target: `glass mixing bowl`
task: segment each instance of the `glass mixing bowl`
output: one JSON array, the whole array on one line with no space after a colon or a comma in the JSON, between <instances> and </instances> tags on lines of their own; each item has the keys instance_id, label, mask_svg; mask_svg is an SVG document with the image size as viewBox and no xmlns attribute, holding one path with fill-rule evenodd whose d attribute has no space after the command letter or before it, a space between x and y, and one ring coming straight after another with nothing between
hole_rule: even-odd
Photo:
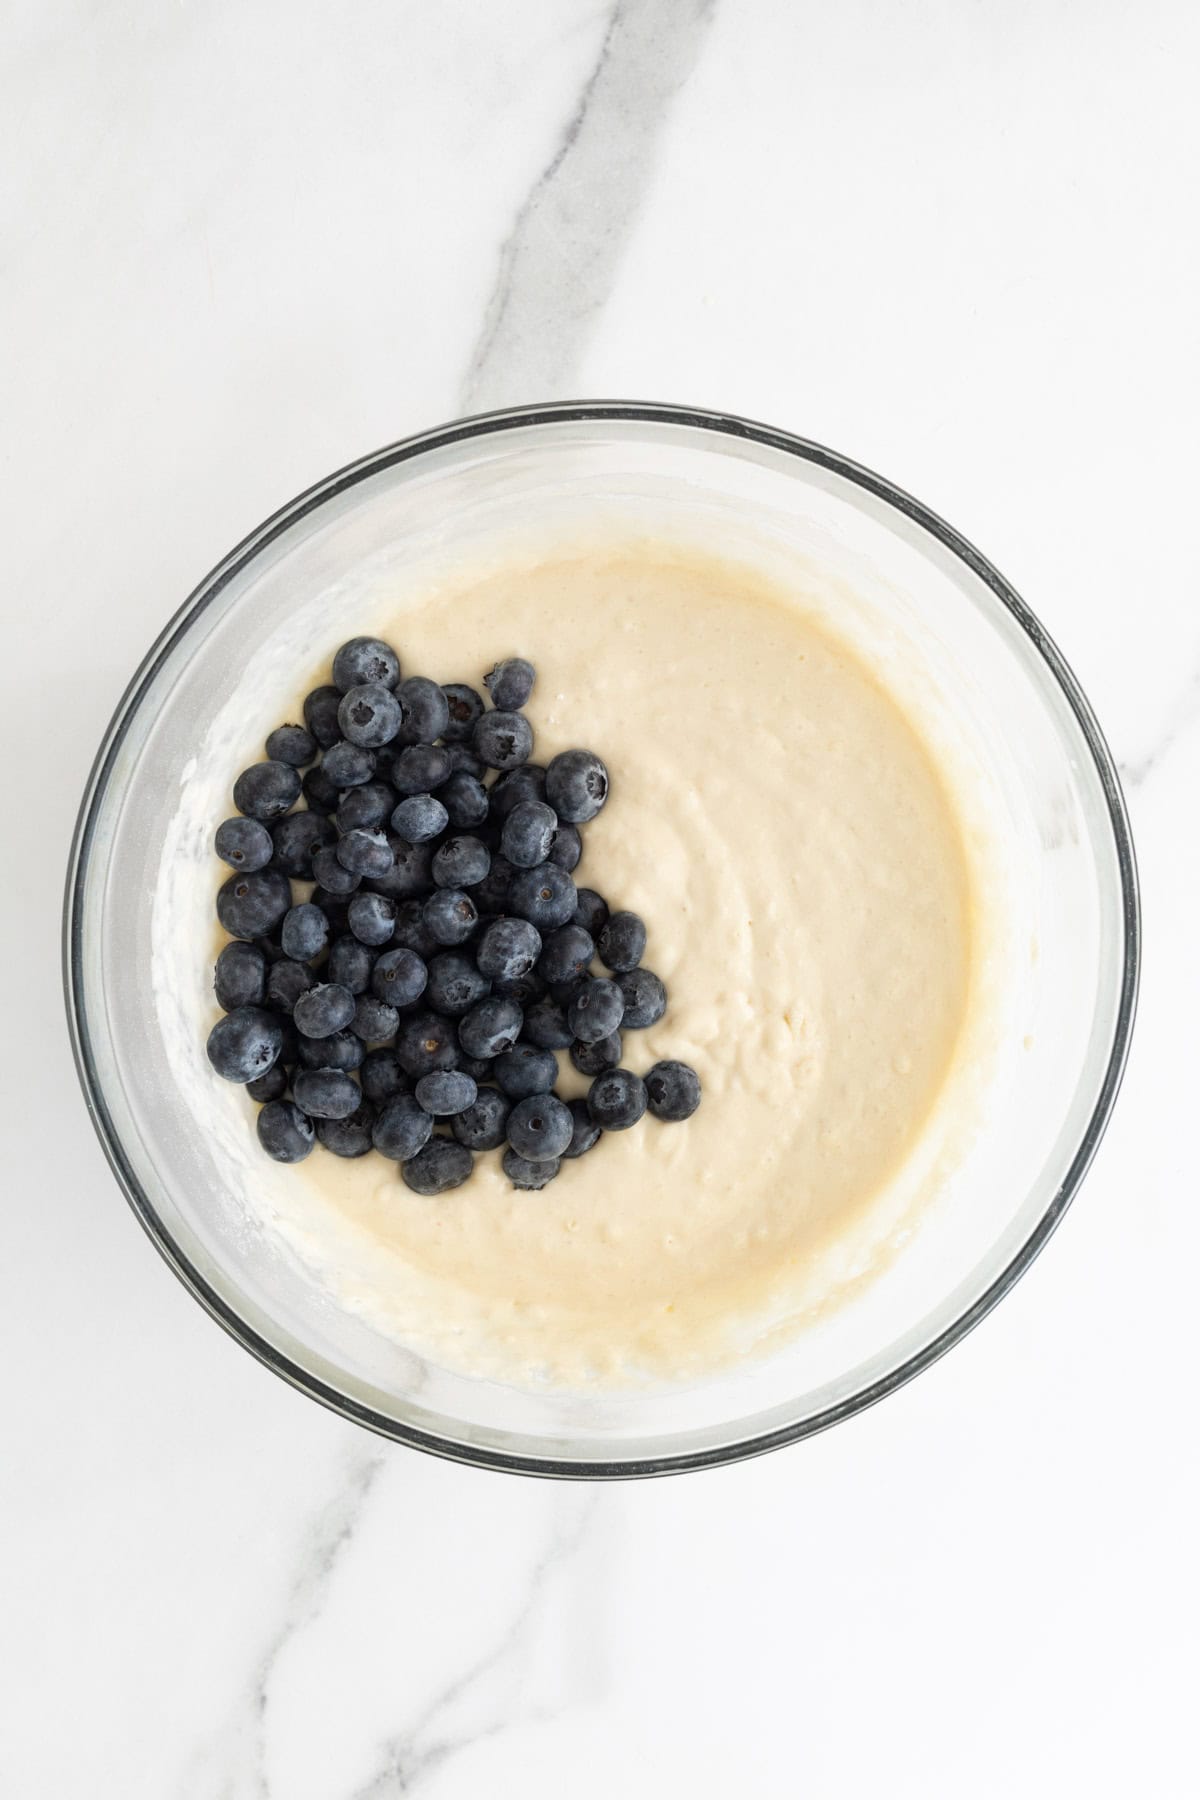
<instances>
[{"instance_id":1,"label":"glass mixing bowl","mask_svg":"<svg viewBox=\"0 0 1200 1800\"><path fill-rule=\"evenodd\" d=\"M617 1477L685 1470L751 1455L807 1436L887 1395L958 1341L1014 1283L1054 1230L1091 1161L1117 1093L1135 1009L1140 925L1132 842L1114 765L1085 697L1057 649L1007 582L953 530L890 483L818 445L738 418L646 403L535 406L454 423L380 451L329 477L263 523L203 581L154 645L118 707L87 784L71 858L65 910L65 979L77 1069L106 1154L134 1210L165 1258L210 1313L270 1368L338 1412L392 1438L465 1462L556 1476ZM249 741L283 716L299 681L396 586L435 578L451 557L596 525L714 547L804 584L902 685L914 673L939 699L944 727L970 748L992 796L989 822L1014 872L1013 927L1025 950L1005 988L1005 1027L984 1116L932 1213L883 1275L777 1353L689 1386L603 1393L531 1391L468 1378L434 1365L335 1305L317 1277L249 1209L197 1115L211 956L193 958L175 984L155 977L151 954L171 823L217 712L243 700ZM172 1025L194 1059L195 1082L182 1075Z\"/></svg>"}]
</instances>

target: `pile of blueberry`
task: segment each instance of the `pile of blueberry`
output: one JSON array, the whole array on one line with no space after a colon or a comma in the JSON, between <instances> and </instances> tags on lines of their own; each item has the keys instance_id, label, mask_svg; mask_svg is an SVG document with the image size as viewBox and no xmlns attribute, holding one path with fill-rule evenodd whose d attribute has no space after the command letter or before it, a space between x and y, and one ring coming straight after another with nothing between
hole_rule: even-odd
<instances>
[{"instance_id":1,"label":"pile of blueberry","mask_svg":"<svg viewBox=\"0 0 1200 1800\"><path fill-rule=\"evenodd\" d=\"M333 684L315 689L304 702L304 725L283 724L266 739L266 758L240 774L232 792L239 813L216 830L216 853L235 871L218 891L217 916L231 938L216 960L215 991L225 1015L210 1032L206 1049L215 1070L261 1102L257 1133L266 1153L285 1164L306 1158L317 1141L344 1158L376 1151L398 1162L408 1187L429 1196L461 1185L473 1170L474 1153L503 1148L503 1168L516 1188L539 1190L608 1131L629 1129L648 1111L661 1120L686 1120L700 1104L700 1080L683 1062L659 1062L643 1079L622 1066L622 1030L650 1027L665 1013L666 993L661 978L642 966L646 927L571 878L581 854L580 827L596 816L608 799L608 770L594 752L570 749L543 767L530 762L534 732L524 714L536 673L524 659L503 660L485 679L492 707L470 686L402 676L397 656L384 642L360 636L342 646L333 661ZM561 1049L592 1082L586 1098L564 1102L553 1093ZM308 898L297 901L292 882L315 883Z\"/></svg>"}]
</instances>

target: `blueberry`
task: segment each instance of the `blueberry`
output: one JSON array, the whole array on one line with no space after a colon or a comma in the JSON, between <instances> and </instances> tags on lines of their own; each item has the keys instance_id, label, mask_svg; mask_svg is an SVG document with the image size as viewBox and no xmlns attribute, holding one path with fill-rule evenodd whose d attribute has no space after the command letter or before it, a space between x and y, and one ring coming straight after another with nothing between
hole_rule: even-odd
<instances>
[{"instance_id":1,"label":"blueberry","mask_svg":"<svg viewBox=\"0 0 1200 1800\"><path fill-rule=\"evenodd\" d=\"M547 769L546 796L549 803L560 817L575 824L587 822L596 816L605 804L609 789L608 772L602 760L591 751L577 749L563 752L553 759Z\"/></svg>"},{"instance_id":2,"label":"blueberry","mask_svg":"<svg viewBox=\"0 0 1200 1800\"><path fill-rule=\"evenodd\" d=\"M439 836L449 824L447 811L441 801L427 793L410 796L398 803L391 816L392 829L407 841L414 844L428 842Z\"/></svg>"},{"instance_id":3,"label":"blueberry","mask_svg":"<svg viewBox=\"0 0 1200 1800\"><path fill-rule=\"evenodd\" d=\"M273 964L267 977L266 988L266 997L272 1007L289 1015L293 1013L297 1000L313 986L313 972L303 963L285 958Z\"/></svg>"},{"instance_id":4,"label":"blueberry","mask_svg":"<svg viewBox=\"0 0 1200 1800\"><path fill-rule=\"evenodd\" d=\"M531 1007L546 994L546 985L533 969L517 976L496 978L493 982L493 992L501 997L514 999L525 1010Z\"/></svg>"},{"instance_id":5,"label":"blueberry","mask_svg":"<svg viewBox=\"0 0 1200 1800\"><path fill-rule=\"evenodd\" d=\"M315 1142L315 1133L312 1121L294 1104L278 1098L262 1107L257 1119L257 1132L260 1144L269 1156L281 1163L295 1163L304 1159L312 1150Z\"/></svg>"},{"instance_id":6,"label":"blueberry","mask_svg":"<svg viewBox=\"0 0 1200 1800\"><path fill-rule=\"evenodd\" d=\"M502 824L518 804L525 802L543 802L545 798L546 771L541 765L525 763L502 776L489 791L490 808L495 818Z\"/></svg>"},{"instance_id":7,"label":"blueberry","mask_svg":"<svg viewBox=\"0 0 1200 1800\"><path fill-rule=\"evenodd\" d=\"M529 1096L515 1104L509 1118L507 1135L512 1148L521 1156L530 1161L557 1159L566 1151L574 1133L574 1122L569 1108L552 1093Z\"/></svg>"},{"instance_id":8,"label":"blueberry","mask_svg":"<svg viewBox=\"0 0 1200 1800\"><path fill-rule=\"evenodd\" d=\"M393 866L394 860L393 853L387 838L381 831L360 829L347 833L339 839L336 848L337 859L345 869L354 874L376 878L386 876Z\"/></svg>"},{"instance_id":9,"label":"blueberry","mask_svg":"<svg viewBox=\"0 0 1200 1800\"><path fill-rule=\"evenodd\" d=\"M382 826L389 817L395 804L393 792L386 782L376 779L363 786L339 791L341 796L335 815L338 830L343 833L359 828L372 829Z\"/></svg>"},{"instance_id":10,"label":"blueberry","mask_svg":"<svg viewBox=\"0 0 1200 1800\"><path fill-rule=\"evenodd\" d=\"M302 779L302 790L310 810L320 814L330 814L337 807L343 792L329 777L322 766L318 765L307 770Z\"/></svg>"},{"instance_id":11,"label":"blueberry","mask_svg":"<svg viewBox=\"0 0 1200 1800\"><path fill-rule=\"evenodd\" d=\"M315 759L318 747L314 734L299 724L288 723L278 727L269 734L265 744L266 754L269 759L285 763L296 768L302 768Z\"/></svg>"},{"instance_id":12,"label":"blueberry","mask_svg":"<svg viewBox=\"0 0 1200 1800\"><path fill-rule=\"evenodd\" d=\"M542 940L538 931L526 920L515 918L498 918L487 926L480 940L476 958L480 971L489 978L509 981L523 976L532 969L541 952Z\"/></svg>"},{"instance_id":13,"label":"blueberry","mask_svg":"<svg viewBox=\"0 0 1200 1800\"><path fill-rule=\"evenodd\" d=\"M480 780L484 772L484 765L466 742L450 742L448 736L445 745L450 766L451 773L464 772Z\"/></svg>"},{"instance_id":14,"label":"blueberry","mask_svg":"<svg viewBox=\"0 0 1200 1800\"><path fill-rule=\"evenodd\" d=\"M641 1119L647 1108L647 1095L645 1086L640 1077L625 1068L616 1068L602 1073L593 1081L587 1097L589 1113L594 1122L606 1130L628 1130Z\"/></svg>"},{"instance_id":15,"label":"blueberry","mask_svg":"<svg viewBox=\"0 0 1200 1800\"><path fill-rule=\"evenodd\" d=\"M494 707L502 711L517 711L527 704L535 684L535 671L532 664L521 658L509 658L498 662L483 680Z\"/></svg>"},{"instance_id":16,"label":"blueberry","mask_svg":"<svg viewBox=\"0 0 1200 1800\"><path fill-rule=\"evenodd\" d=\"M350 1117L361 1103L361 1092L349 1074L337 1068L300 1069L293 1078L292 1089L296 1105L311 1118L332 1119L345 1119Z\"/></svg>"},{"instance_id":17,"label":"blueberry","mask_svg":"<svg viewBox=\"0 0 1200 1800\"><path fill-rule=\"evenodd\" d=\"M328 979L346 988L356 996L364 992L369 985L375 958L370 948L354 936L341 936L333 943L326 969Z\"/></svg>"},{"instance_id":18,"label":"blueberry","mask_svg":"<svg viewBox=\"0 0 1200 1800\"><path fill-rule=\"evenodd\" d=\"M660 978L648 969L640 967L617 975L616 984L624 997L625 1007L622 1022L622 1029L642 1029L653 1025L665 1014L667 1001L666 990Z\"/></svg>"},{"instance_id":19,"label":"blueberry","mask_svg":"<svg viewBox=\"0 0 1200 1800\"><path fill-rule=\"evenodd\" d=\"M607 922L609 915L608 904L596 891L586 888L580 888L577 892L577 906L573 922L583 927L594 940L598 940L600 934Z\"/></svg>"},{"instance_id":20,"label":"blueberry","mask_svg":"<svg viewBox=\"0 0 1200 1800\"><path fill-rule=\"evenodd\" d=\"M474 1103L477 1095L477 1084L473 1078L460 1070L430 1072L416 1082L415 1096L422 1108L431 1114L440 1117L449 1117L461 1113Z\"/></svg>"},{"instance_id":21,"label":"blueberry","mask_svg":"<svg viewBox=\"0 0 1200 1800\"><path fill-rule=\"evenodd\" d=\"M232 868L245 872L255 872L265 867L275 853L271 834L260 820L243 817L234 817L223 822L216 831L214 842L217 855Z\"/></svg>"},{"instance_id":22,"label":"blueberry","mask_svg":"<svg viewBox=\"0 0 1200 1800\"><path fill-rule=\"evenodd\" d=\"M424 904L423 917L426 930L438 945L452 946L463 943L475 928L479 917L474 901L464 891L448 888L436 891Z\"/></svg>"},{"instance_id":23,"label":"blueberry","mask_svg":"<svg viewBox=\"0 0 1200 1800\"><path fill-rule=\"evenodd\" d=\"M572 1140L562 1154L564 1158L575 1159L585 1154L597 1143L601 1135L601 1129L592 1119L585 1099L577 1098L568 1102L573 1122Z\"/></svg>"},{"instance_id":24,"label":"blueberry","mask_svg":"<svg viewBox=\"0 0 1200 1800\"><path fill-rule=\"evenodd\" d=\"M373 893L358 893L350 902L348 910L348 921L351 931L364 945L376 947L389 943L393 935L397 908L394 901L385 896Z\"/></svg>"},{"instance_id":25,"label":"blueberry","mask_svg":"<svg viewBox=\"0 0 1200 1800\"><path fill-rule=\"evenodd\" d=\"M551 933L545 940L537 971L550 984L572 981L583 974L592 960L595 950L594 942L588 933L578 925L568 924Z\"/></svg>"},{"instance_id":26,"label":"blueberry","mask_svg":"<svg viewBox=\"0 0 1200 1800\"><path fill-rule=\"evenodd\" d=\"M465 1074L469 1075L476 1081L477 1085L491 1081L493 1074L493 1059L468 1056L461 1048L457 1066Z\"/></svg>"},{"instance_id":27,"label":"blueberry","mask_svg":"<svg viewBox=\"0 0 1200 1800\"><path fill-rule=\"evenodd\" d=\"M427 794L440 787L452 773L449 754L444 747L422 743L407 746L393 759L390 774L392 784L401 796Z\"/></svg>"},{"instance_id":28,"label":"blueberry","mask_svg":"<svg viewBox=\"0 0 1200 1800\"><path fill-rule=\"evenodd\" d=\"M297 1060L304 1069L330 1069L348 1073L360 1067L366 1054L366 1048L362 1040L351 1029L343 1029L321 1039L299 1034L297 1042Z\"/></svg>"},{"instance_id":29,"label":"blueberry","mask_svg":"<svg viewBox=\"0 0 1200 1800\"><path fill-rule=\"evenodd\" d=\"M621 1026L625 1007L625 997L615 982L602 978L581 980L567 1008L567 1020L575 1038L585 1043L595 1043L612 1035Z\"/></svg>"},{"instance_id":30,"label":"blueberry","mask_svg":"<svg viewBox=\"0 0 1200 1800\"><path fill-rule=\"evenodd\" d=\"M496 1058L494 1068L495 1080L504 1093L514 1101L531 1095L549 1093L558 1077L558 1064L554 1053L523 1041Z\"/></svg>"},{"instance_id":31,"label":"blueberry","mask_svg":"<svg viewBox=\"0 0 1200 1800\"><path fill-rule=\"evenodd\" d=\"M431 744L444 735L450 714L447 699L439 685L423 677L411 677L400 684L397 693L403 716L399 736L403 744Z\"/></svg>"},{"instance_id":32,"label":"blueberry","mask_svg":"<svg viewBox=\"0 0 1200 1800\"><path fill-rule=\"evenodd\" d=\"M508 897L512 880L515 872L512 865L502 855L492 855L490 868L484 880L474 885L474 898L481 915L499 914L508 910Z\"/></svg>"},{"instance_id":33,"label":"blueberry","mask_svg":"<svg viewBox=\"0 0 1200 1800\"><path fill-rule=\"evenodd\" d=\"M464 771L452 772L438 788L437 797L445 807L450 825L457 830L468 830L481 824L488 818L489 804L487 791L476 777Z\"/></svg>"},{"instance_id":34,"label":"blueberry","mask_svg":"<svg viewBox=\"0 0 1200 1800\"><path fill-rule=\"evenodd\" d=\"M574 1067L585 1076L594 1077L620 1065L623 1046L619 1031L614 1031L610 1036L588 1043L579 1041L573 1042L570 1048L570 1059Z\"/></svg>"},{"instance_id":35,"label":"blueberry","mask_svg":"<svg viewBox=\"0 0 1200 1800\"><path fill-rule=\"evenodd\" d=\"M335 841L336 833L329 819L318 812L308 809L289 814L271 826L274 866L290 876L303 880L312 880L312 858L317 851Z\"/></svg>"},{"instance_id":36,"label":"blueberry","mask_svg":"<svg viewBox=\"0 0 1200 1800\"><path fill-rule=\"evenodd\" d=\"M398 900L427 895L431 885L432 846L428 844L411 844L397 834L388 832L387 841L393 857L392 867L385 875L370 878L370 885L373 890Z\"/></svg>"},{"instance_id":37,"label":"blueberry","mask_svg":"<svg viewBox=\"0 0 1200 1800\"><path fill-rule=\"evenodd\" d=\"M518 870L510 883L507 899L507 909L512 913L529 921L541 932L546 934L573 921L577 905L576 889L570 875L552 863L544 863L535 868Z\"/></svg>"},{"instance_id":38,"label":"blueberry","mask_svg":"<svg viewBox=\"0 0 1200 1800\"><path fill-rule=\"evenodd\" d=\"M312 859L312 873L318 884L328 893L344 898L355 892L361 884L362 876L346 868L339 859L336 848L326 844L315 852Z\"/></svg>"},{"instance_id":39,"label":"blueberry","mask_svg":"<svg viewBox=\"0 0 1200 1800\"><path fill-rule=\"evenodd\" d=\"M436 1012L447 1018L460 1019L487 994L490 984L489 979L469 956L456 951L444 951L433 957L428 966L427 1004Z\"/></svg>"},{"instance_id":40,"label":"blueberry","mask_svg":"<svg viewBox=\"0 0 1200 1800\"><path fill-rule=\"evenodd\" d=\"M564 1009L547 995L538 1000L524 1015L523 1035L532 1043L542 1048L552 1050L569 1048L575 1036L567 1024Z\"/></svg>"},{"instance_id":41,"label":"blueberry","mask_svg":"<svg viewBox=\"0 0 1200 1800\"><path fill-rule=\"evenodd\" d=\"M402 1164L401 1171L402 1179L411 1190L424 1196L434 1196L462 1185L471 1176L474 1160L470 1151L452 1139L439 1137L433 1139L414 1157Z\"/></svg>"},{"instance_id":42,"label":"blueberry","mask_svg":"<svg viewBox=\"0 0 1200 1800\"><path fill-rule=\"evenodd\" d=\"M335 654L332 671L334 684L341 695L362 684L378 684L388 689L395 688L400 676L400 663L394 651L381 640L364 635L346 641Z\"/></svg>"},{"instance_id":43,"label":"blueberry","mask_svg":"<svg viewBox=\"0 0 1200 1800\"><path fill-rule=\"evenodd\" d=\"M248 942L236 940L225 945L217 957L214 973L214 991L219 1005L227 1012L239 1007L261 1005L266 995L267 971L266 957L260 948Z\"/></svg>"},{"instance_id":44,"label":"blueberry","mask_svg":"<svg viewBox=\"0 0 1200 1800\"><path fill-rule=\"evenodd\" d=\"M582 843L579 831L575 825L560 819L554 844L549 853L548 861L569 873L577 867L582 853Z\"/></svg>"},{"instance_id":45,"label":"blueberry","mask_svg":"<svg viewBox=\"0 0 1200 1800\"><path fill-rule=\"evenodd\" d=\"M438 947L437 942L430 934L424 922L424 902L419 899L409 899L400 903L397 908L393 942L397 945L413 950L426 962Z\"/></svg>"},{"instance_id":46,"label":"blueberry","mask_svg":"<svg viewBox=\"0 0 1200 1800\"><path fill-rule=\"evenodd\" d=\"M546 861L553 846L557 830L557 815L543 801L522 800L513 807L504 820L500 846L502 853L519 869L532 869Z\"/></svg>"},{"instance_id":47,"label":"blueberry","mask_svg":"<svg viewBox=\"0 0 1200 1800\"><path fill-rule=\"evenodd\" d=\"M400 1015L396 1007L370 993L358 995L352 1022L353 1031L364 1043L379 1045L393 1039L399 1027Z\"/></svg>"},{"instance_id":48,"label":"blueberry","mask_svg":"<svg viewBox=\"0 0 1200 1800\"><path fill-rule=\"evenodd\" d=\"M290 908L282 922L280 940L285 956L299 962L316 960L327 947L330 935L328 920L322 910L309 901Z\"/></svg>"},{"instance_id":49,"label":"blueberry","mask_svg":"<svg viewBox=\"0 0 1200 1800\"><path fill-rule=\"evenodd\" d=\"M326 1038L348 1025L354 1016L355 998L346 988L334 983L323 983L312 987L296 1001L292 1012L298 1031L311 1038Z\"/></svg>"},{"instance_id":50,"label":"blueberry","mask_svg":"<svg viewBox=\"0 0 1200 1800\"><path fill-rule=\"evenodd\" d=\"M261 1105L281 1098L286 1092L288 1085L288 1073L281 1061L277 1061L272 1067L262 1075L245 1084L247 1095Z\"/></svg>"},{"instance_id":51,"label":"blueberry","mask_svg":"<svg viewBox=\"0 0 1200 1800\"><path fill-rule=\"evenodd\" d=\"M610 916L599 937L597 947L600 960L611 970L618 973L625 973L635 969L640 963L646 946L646 928L640 917L633 912L620 911Z\"/></svg>"},{"instance_id":52,"label":"blueberry","mask_svg":"<svg viewBox=\"0 0 1200 1800\"><path fill-rule=\"evenodd\" d=\"M533 730L522 713L509 711L486 712L476 723L472 740L474 749L488 767L506 771L513 769L527 761L533 746Z\"/></svg>"},{"instance_id":53,"label":"blueberry","mask_svg":"<svg viewBox=\"0 0 1200 1800\"><path fill-rule=\"evenodd\" d=\"M648 1108L654 1117L667 1122L678 1122L688 1119L697 1109L701 1100L701 1084L695 1070L685 1063L673 1060L664 1060L655 1064L645 1076Z\"/></svg>"},{"instance_id":54,"label":"blueberry","mask_svg":"<svg viewBox=\"0 0 1200 1800\"><path fill-rule=\"evenodd\" d=\"M468 1056L489 1059L509 1050L515 1045L521 1033L523 1018L522 1008L514 1001L503 997L487 996L478 1002L459 1022L458 1033L460 1046Z\"/></svg>"},{"instance_id":55,"label":"blueberry","mask_svg":"<svg viewBox=\"0 0 1200 1800\"><path fill-rule=\"evenodd\" d=\"M304 723L320 748L327 749L336 744L341 736L337 715L342 695L340 690L333 686L322 686L312 691L303 702Z\"/></svg>"},{"instance_id":56,"label":"blueberry","mask_svg":"<svg viewBox=\"0 0 1200 1800\"><path fill-rule=\"evenodd\" d=\"M509 1147L504 1152L502 1159L502 1169L515 1189L522 1191L538 1191L543 1188L559 1174L561 1163L558 1158L531 1162Z\"/></svg>"},{"instance_id":57,"label":"blueberry","mask_svg":"<svg viewBox=\"0 0 1200 1800\"><path fill-rule=\"evenodd\" d=\"M272 1014L256 1006L242 1006L234 1009L217 1021L208 1036L206 1050L212 1067L223 1079L245 1084L265 1073L277 1062L282 1049L283 1037L279 1019Z\"/></svg>"},{"instance_id":58,"label":"blueberry","mask_svg":"<svg viewBox=\"0 0 1200 1800\"><path fill-rule=\"evenodd\" d=\"M376 759L373 750L343 740L326 751L321 767L325 775L339 790L367 784L372 780L376 767Z\"/></svg>"},{"instance_id":59,"label":"blueberry","mask_svg":"<svg viewBox=\"0 0 1200 1800\"><path fill-rule=\"evenodd\" d=\"M410 1093L400 1093L385 1101L379 1110L372 1130L372 1141L375 1149L390 1160L402 1162L417 1154L428 1142L432 1134L433 1121Z\"/></svg>"},{"instance_id":60,"label":"blueberry","mask_svg":"<svg viewBox=\"0 0 1200 1800\"><path fill-rule=\"evenodd\" d=\"M451 1128L457 1141L472 1151L485 1151L499 1148L506 1140L508 1119L512 1103L494 1087L480 1087L474 1104L453 1118Z\"/></svg>"},{"instance_id":61,"label":"blueberry","mask_svg":"<svg viewBox=\"0 0 1200 1800\"><path fill-rule=\"evenodd\" d=\"M366 1154L372 1149L372 1133L376 1110L369 1100L363 1100L350 1116L343 1119L321 1118L317 1125L317 1134L323 1146L334 1154L344 1158L356 1158Z\"/></svg>"},{"instance_id":62,"label":"blueberry","mask_svg":"<svg viewBox=\"0 0 1200 1800\"><path fill-rule=\"evenodd\" d=\"M270 822L285 815L299 798L302 790L301 776L296 769L285 763L273 761L264 761L253 765L238 776L233 789L234 804L240 812L259 821Z\"/></svg>"},{"instance_id":63,"label":"blueberry","mask_svg":"<svg viewBox=\"0 0 1200 1800\"><path fill-rule=\"evenodd\" d=\"M385 952L377 958L371 973L371 990L376 997L398 1008L406 1007L416 1002L425 991L428 979L427 965L417 953L405 947L398 947Z\"/></svg>"},{"instance_id":64,"label":"blueberry","mask_svg":"<svg viewBox=\"0 0 1200 1800\"><path fill-rule=\"evenodd\" d=\"M476 722L484 711L484 702L476 690L464 684L443 684L442 690L447 702L448 719L441 735L448 744L456 744L470 739Z\"/></svg>"},{"instance_id":65,"label":"blueberry","mask_svg":"<svg viewBox=\"0 0 1200 1800\"><path fill-rule=\"evenodd\" d=\"M491 856L486 846L475 836L461 835L448 838L432 856L432 873L435 884L440 887L463 889L475 887L484 880L490 870Z\"/></svg>"},{"instance_id":66,"label":"blueberry","mask_svg":"<svg viewBox=\"0 0 1200 1800\"><path fill-rule=\"evenodd\" d=\"M291 886L287 878L281 871L266 869L254 873L233 875L223 884L217 895L216 909L219 922L232 938L251 939L269 935L280 922L292 904Z\"/></svg>"},{"instance_id":67,"label":"blueberry","mask_svg":"<svg viewBox=\"0 0 1200 1800\"><path fill-rule=\"evenodd\" d=\"M455 1068L458 1058L456 1031L453 1023L430 1012L423 1012L402 1019L395 1045L397 1059L405 1073L415 1079L435 1071Z\"/></svg>"}]
</instances>

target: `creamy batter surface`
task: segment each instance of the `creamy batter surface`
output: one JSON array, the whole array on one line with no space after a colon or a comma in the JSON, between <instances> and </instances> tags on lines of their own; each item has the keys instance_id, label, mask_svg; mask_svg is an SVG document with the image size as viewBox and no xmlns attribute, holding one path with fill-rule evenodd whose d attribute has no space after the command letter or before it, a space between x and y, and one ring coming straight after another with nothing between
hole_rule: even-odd
<instances>
[{"instance_id":1,"label":"creamy batter surface","mask_svg":"<svg viewBox=\"0 0 1200 1800\"><path fill-rule=\"evenodd\" d=\"M522 1382L588 1383L692 1375L741 1352L755 1336L828 1303L838 1241L870 1242L872 1216L921 1138L955 1062L972 976L972 888L954 803L917 732L865 665L804 613L803 597L780 593L743 570L642 547L505 569L392 616L363 621L395 644L405 672L476 683L498 657L525 654L539 670L529 709L540 763L574 744L596 749L612 773L610 803L584 831L585 854L574 878L647 921L646 963L666 980L670 1007L656 1028L625 1034L625 1063L641 1074L658 1058L680 1057L700 1072L705 1100L692 1120L610 1134L539 1194L513 1191L495 1155L481 1156L469 1184L437 1200L417 1197L378 1155L346 1163L319 1150L287 1176L294 1241L322 1263L339 1297L406 1341L457 1369ZM586 1090L563 1055L561 1093Z\"/></svg>"}]
</instances>

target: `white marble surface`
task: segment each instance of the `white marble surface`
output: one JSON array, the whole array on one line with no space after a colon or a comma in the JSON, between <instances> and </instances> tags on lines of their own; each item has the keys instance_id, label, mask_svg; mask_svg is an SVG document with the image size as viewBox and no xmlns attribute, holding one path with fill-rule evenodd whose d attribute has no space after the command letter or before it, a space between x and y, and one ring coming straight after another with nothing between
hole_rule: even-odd
<instances>
[{"instance_id":1,"label":"white marble surface","mask_svg":"<svg viewBox=\"0 0 1200 1800\"><path fill-rule=\"evenodd\" d=\"M1200 611L1195 542L1200 270L1195 207L1200 21L1182 0L861 0L369 1L15 0L0 68L4 569L3 757L15 810L4 882L4 1119L11 1181L0 1205L3 1396L0 1792L17 1800L474 1800L478 1795L902 1797L1194 1795L1198 1466L1194 1442L1197 1000L1200 995ZM790 425L878 467L958 524L1014 579L1074 661L1127 772L1147 905L1143 1009L1122 1104L1086 1189L1044 1257L988 1323L902 1395L818 1440L750 1466L617 1490L542 1485L457 1469L376 1442L283 1387L213 1326L154 1256L112 1183L77 1096L58 1004L58 869L92 749L134 663L198 576L267 511L341 461L467 407L580 393L695 400Z\"/></svg>"}]
</instances>

